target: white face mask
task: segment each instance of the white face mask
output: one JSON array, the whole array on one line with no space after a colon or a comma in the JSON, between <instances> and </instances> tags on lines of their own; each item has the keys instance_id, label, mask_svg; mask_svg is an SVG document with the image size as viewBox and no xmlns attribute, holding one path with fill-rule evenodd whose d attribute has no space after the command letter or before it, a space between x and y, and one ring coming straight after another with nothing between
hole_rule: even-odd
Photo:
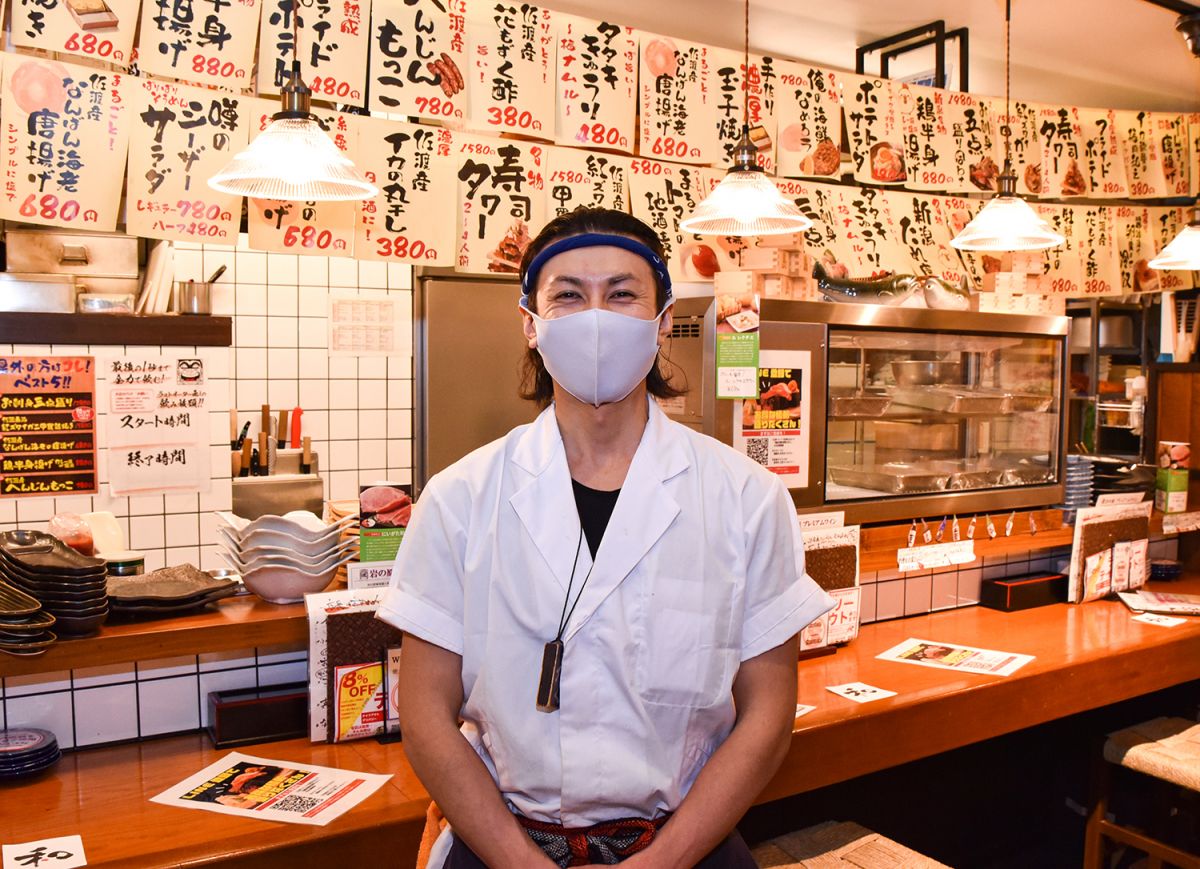
<instances>
[{"instance_id":1,"label":"white face mask","mask_svg":"<svg viewBox=\"0 0 1200 869\"><path fill-rule=\"evenodd\" d=\"M649 321L601 309L590 309L558 318L544 319L530 311L537 335L537 349L551 378L579 400L594 406L620 401L631 393L650 371L658 351L657 335L662 313Z\"/></svg>"}]
</instances>

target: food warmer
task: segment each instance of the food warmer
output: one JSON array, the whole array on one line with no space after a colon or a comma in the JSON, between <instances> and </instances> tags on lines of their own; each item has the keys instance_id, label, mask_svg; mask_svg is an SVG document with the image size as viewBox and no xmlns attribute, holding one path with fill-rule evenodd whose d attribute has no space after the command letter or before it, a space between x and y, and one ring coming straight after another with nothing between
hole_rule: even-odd
<instances>
[{"instance_id":1,"label":"food warmer","mask_svg":"<svg viewBox=\"0 0 1200 869\"><path fill-rule=\"evenodd\" d=\"M716 333L730 331L728 324L718 323L716 305L706 312L703 371L688 373L691 386L701 385L703 429L767 465L784 479L800 512L844 510L847 523L866 523L1004 511L1062 503L1065 436L1063 429L1067 318L1026 316L863 305L766 300L760 303L759 399L717 400L714 381Z\"/></svg>"}]
</instances>

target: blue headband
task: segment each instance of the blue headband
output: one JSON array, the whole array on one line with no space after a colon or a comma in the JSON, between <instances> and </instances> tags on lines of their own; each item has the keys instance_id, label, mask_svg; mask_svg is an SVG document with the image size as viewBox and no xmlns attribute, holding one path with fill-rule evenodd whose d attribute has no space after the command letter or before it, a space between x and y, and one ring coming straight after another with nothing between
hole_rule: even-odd
<instances>
[{"instance_id":1,"label":"blue headband","mask_svg":"<svg viewBox=\"0 0 1200 869\"><path fill-rule=\"evenodd\" d=\"M665 291L667 303L672 299L671 282L666 264L652 249L640 241L626 236L598 233L586 233L569 236L552 242L539 252L530 263L521 281L522 295L528 297L536 290L537 280L541 270L549 259L561 253L585 247L604 246L618 247L638 255L650 265L659 283Z\"/></svg>"}]
</instances>

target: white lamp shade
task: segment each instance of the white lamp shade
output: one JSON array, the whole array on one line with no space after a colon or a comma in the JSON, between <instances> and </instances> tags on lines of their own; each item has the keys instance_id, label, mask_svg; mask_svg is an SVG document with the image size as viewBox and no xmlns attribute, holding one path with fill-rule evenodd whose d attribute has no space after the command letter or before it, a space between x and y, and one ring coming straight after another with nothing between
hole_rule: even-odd
<instances>
[{"instance_id":1,"label":"white lamp shade","mask_svg":"<svg viewBox=\"0 0 1200 869\"><path fill-rule=\"evenodd\" d=\"M763 172L750 170L729 171L713 190L679 226L683 231L703 235L738 236L759 236L803 232L813 224L793 203L785 198L771 180Z\"/></svg>"},{"instance_id":2,"label":"white lamp shade","mask_svg":"<svg viewBox=\"0 0 1200 869\"><path fill-rule=\"evenodd\" d=\"M1064 237L1052 229L1025 201L1015 196L997 196L989 200L974 218L949 243L959 250L997 252L1042 250L1056 247L1064 243Z\"/></svg>"},{"instance_id":3,"label":"white lamp shade","mask_svg":"<svg viewBox=\"0 0 1200 869\"><path fill-rule=\"evenodd\" d=\"M338 148L315 120L300 118L277 118L228 164L208 181L210 187L224 193L254 198L296 201L354 201L373 198L379 191Z\"/></svg>"},{"instance_id":4,"label":"white lamp shade","mask_svg":"<svg viewBox=\"0 0 1200 869\"><path fill-rule=\"evenodd\" d=\"M1150 268L1164 270L1200 270L1200 224L1193 223L1186 226L1157 257L1149 262Z\"/></svg>"}]
</instances>

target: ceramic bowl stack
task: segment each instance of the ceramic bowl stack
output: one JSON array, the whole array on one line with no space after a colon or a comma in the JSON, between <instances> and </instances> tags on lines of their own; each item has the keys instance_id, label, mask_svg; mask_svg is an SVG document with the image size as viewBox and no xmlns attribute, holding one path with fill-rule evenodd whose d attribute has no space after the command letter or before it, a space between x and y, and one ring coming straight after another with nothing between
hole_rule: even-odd
<instances>
[{"instance_id":1,"label":"ceramic bowl stack","mask_svg":"<svg viewBox=\"0 0 1200 869\"><path fill-rule=\"evenodd\" d=\"M43 610L39 601L31 596L7 584L0 582L0 651L14 656L31 656L41 654L57 638L49 629L55 622L54 617Z\"/></svg>"},{"instance_id":2,"label":"ceramic bowl stack","mask_svg":"<svg viewBox=\"0 0 1200 869\"><path fill-rule=\"evenodd\" d=\"M0 780L22 778L38 774L55 765L62 756L55 735L49 731L33 728L16 728L7 730L0 730Z\"/></svg>"},{"instance_id":3,"label":"ceramic bowl stack","mask_svg":"<svg viewBox=\"0 0 1200 869\"><path fill-rule=\"evenodd\" d=\"M106 584L106 563L104 559L81 555L54 536L41 531L15 530L0 533L0 580L38 600L44 610L55 618L55 632L61 635L82 635L96 632L104 622L109 612Z\"/></svg>"},{"instance_id":4,"label":"ceramic bowl stack","mask_svg":"<svg viewBox=\"0 0 1200 869\"><path fill-rule=\"evenodd\" d=\"M1086 457L1068 454L1065 486L1064 511L1064 522L1070 523L1074 520L1075 510L1092 506L1093 488L1093 465Z\"/></svg>"},{"instance_id":5,"label":"ceramic bowl stack","mask_svg":"<svg viewBox=\"0 0 1200 869\"><path fill-rule=\"evenodd\" d=\"M337 523L345 522L341 536L342 541L357 541L359 537L359 527L358 516L359 504L357 499L327 501L328 518L330 522ZM339 584L346 585L348 577L348 565L342 565L338 570L335 578Z\"/></svg>"},{"instance_id":6,"label":"ceramic bowl stack","mask_svg":"<svg viewBox=\"0 0 1200 869\"><path fill-rule=\"evenodd\" d=\"M271 603L291 603L301 601L305 594L322 591L334 580L339 568L357 556L358 539L342 540L342 533L354 519L353 515L328 525L314 514L306 511L294 511L281 516L263 516L251 521L227 512L218 513L218 532L222 539L222 557L239 572L247 589Z\"/></svg>"}]
</instances>

